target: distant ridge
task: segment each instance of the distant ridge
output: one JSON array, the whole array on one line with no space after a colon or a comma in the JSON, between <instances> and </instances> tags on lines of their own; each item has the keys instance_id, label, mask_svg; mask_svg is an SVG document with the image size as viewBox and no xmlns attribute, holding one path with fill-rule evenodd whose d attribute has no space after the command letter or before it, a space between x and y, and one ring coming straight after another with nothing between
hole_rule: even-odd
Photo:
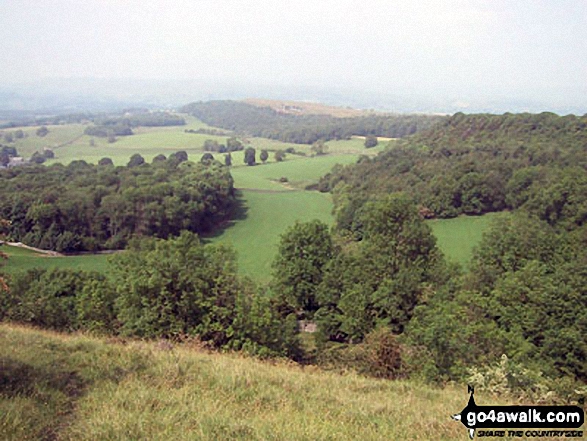
<instances>
[{"instance_id":1,"label":"distant ridge","mask_svg":"<svg viewBox=\"0 0 587 441\"><path fill-rule=\"evenodd\" d=\"M250 98L242 101L258 107L268 107L277 112L282 114L301 115L327 115L340 118L356 117L363 116L375 113L374 111L361 110L348 107L343 107L331 106L315 102L296 101L286 100L274 100L266 99Z\"/></svg>"}]
</instances>

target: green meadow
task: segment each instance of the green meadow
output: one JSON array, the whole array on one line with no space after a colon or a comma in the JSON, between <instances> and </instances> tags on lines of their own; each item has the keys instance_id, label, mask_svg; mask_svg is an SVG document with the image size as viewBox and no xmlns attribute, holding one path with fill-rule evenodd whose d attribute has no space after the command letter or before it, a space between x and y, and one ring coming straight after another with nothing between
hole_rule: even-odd
<instances>
[{"instance_id":1,"label":"green meadow","mask_svg":"<svg viewBox=\"0 0 587 441\"><path fill-rule=\"evenodd\" d=\"M474 247L479 243L482 238L483 233L488 229L497 216L504 215L500 213L489 213L482 216L462 216L451 219L440 219L427 221L437 239L437 244L447 258L466 267L471 259Z\"/></svg>"},{"instance_id":2,"label":"green meadow","mask_svg":"<svg viewBox=\"0 0 587 441\"><path fill-rule=\"evenodd\" d=\"M62 268L77 269L91 271L107 272L107 254L92 254L85 255L56 257L39 253L27 249L11 246L2 246L0 250L9 256L3 269L7 274L12 274L19 271L25 271L34 268Z\"/></svg>"}]
</instances>

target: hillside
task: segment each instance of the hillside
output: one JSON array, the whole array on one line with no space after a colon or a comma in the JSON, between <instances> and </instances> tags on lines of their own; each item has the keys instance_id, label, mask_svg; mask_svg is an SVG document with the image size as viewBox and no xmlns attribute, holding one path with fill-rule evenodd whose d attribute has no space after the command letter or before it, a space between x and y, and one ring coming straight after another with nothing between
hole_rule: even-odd
<instances>
[{"instance_id":1,"label":"hillside","mask_svg":"<svg viewBox=\"0 0 587 441\"><path fill-rule=\"evenodd\" d=\"M172 345L166 342L152 343L98 339L80 335L71 336L2 324L0 330L0 431L6 440L46 439L81 440L97 439L238 440L379 440L400 439L423 440L462 440L466 435L462 425L451 420L450 415L461 410L466 402L466 395L460 388L434 389L403 381L390 382L363 378L353 374L341 375L282 362L266 363L234 354L209 354L193 344Z\"/></svg>"},{"instance_id":2,"label":"hillside","mask_svg":"<svg viewBox=\"0 0 587 441\"><path fill-rule=\"evenodd\" d=\"M398 142L394 149L388 149L372 160L366 159L357 164L336 171L322 179L320 189L327 191L334 191L339 220L349 226L350 217L365 200L374 195L404 190L422 206L427 216L445 218L465 214L474 215L517 208L529 201L529 194L542 187L548 187L567 176L573 175L572 183L583 182L585 175L587 136L587 118L570 115L562 117L551 113L538 114L470 115L456 114L436 125Z\"/></svg>"},{"instance_id":3,"label":"hillside","mask_svg":"<svg viewBox=\"0 0 587 441\"><path fill-rule=\"evenodd\" d=\"M268 107L279 113L298 115L328 115L341 118L363 116L373 112L371 112L355 109L348 107L337 107L313 102L295 101L279 100L257 99L250 98L243 101L249 104L260 107Z\"/></svg>"},{"instance_id":4,"label":"hillside","mask_svg":"<svg viewBox=\"0 0 587 441\"><path fill-rule=\"evenodd\" d=\"M432 115L369 114L364 116L350 117L338 117L323 113L319 114L297 114L278 111L271 107L261 107L244 102L234 101L209 101L192 103L183 107L180 111L194 116L209 125L249 136L257 136L300 144L311 144L319 140L349 139L352 135L371 135L392 138L401 138L431 127L444 119L444 117Z\"/></svg>"}]
</instances>

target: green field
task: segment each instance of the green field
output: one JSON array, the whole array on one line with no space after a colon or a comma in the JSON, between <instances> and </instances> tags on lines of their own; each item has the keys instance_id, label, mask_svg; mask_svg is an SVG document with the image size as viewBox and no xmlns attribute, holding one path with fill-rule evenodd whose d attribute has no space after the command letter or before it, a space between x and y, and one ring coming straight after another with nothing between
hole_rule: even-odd
<instances>
[{"instance_id":1,"label":"green field","mask_svg":"<svg viewBox=\"0 0 587 441\"><path fill-rule=\"evenodd\" d=\"M271 276L271 264L277 253L280 236L286 228L294 224L296 220L303 221L318 219L327 223L332 223L331 211L332 207L330 195L316 192L298 191L288 191L276 192L253 190L242 190L242 199L243 207L246 211L246 218L233 221L231 226L216 237L211 239L211 243L222 243L232 245L238 253L239 268L242 273L251 277L257 281L268 281Z\"/></svg>"},{"instance_id":2,"label":"green field","mask_svg":"<svg viewBox=\"0 0 587 441\"><path fill-rule=\"evenodd\" d=\"M92 271L107 272L107 259L108 255L104 254L58 257L49 256L26 249L10 246L2 246L1 251L7 254L9 258L3 268L6 273L11 274L21 271L25 271L34 268L64 268L85 270Z\"/></svg>"},{"instance_id":3,"label":"green field","mask_svg":"<svg viewBox=\"0 0 587 441\"><path fill-rule=\"evenodd\" d=\"M445 219L433 220L427 221L437 239L439 248L441 249L447 258L466 267L471 259L474 247L480 242L484 231L486 231L494 219L501 214L497 213L489 213L482 216L462 216L452 219Z\"/></svg>"},{"instance_id":4,"label":"green field","mask_svg":"<svg viewBox=\"0 0 587 441\"><path fill-rule=\"evenodd\" d=\"M467 436L464 426L449 417L465 406L467 398L465 386L438 389L407 381L387 381L366 378L350 373L344 375L277 361L265 363L242 355L209 353L188 345L172 345L157 342L105 340L79 335L65 335L0 323L0 431L3 440L123 440L309 440L464 440ZM487 396L492 403L501 401Z\"/></svg>"}]
</instances>

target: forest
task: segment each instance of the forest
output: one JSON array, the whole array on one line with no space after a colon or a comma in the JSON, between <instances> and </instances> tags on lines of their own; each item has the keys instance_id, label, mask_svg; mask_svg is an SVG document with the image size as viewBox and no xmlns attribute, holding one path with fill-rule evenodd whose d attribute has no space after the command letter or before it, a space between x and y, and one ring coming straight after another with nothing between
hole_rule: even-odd
<instances>
[{"instance_id":1,"label":"forest","mask_svg":"<svg viewBox=\"0 0 587 441\"><path fill-rule=\"evenodd\" d=\"M137 235L165 238L177 235L184 230L200 233L208 231L218 222L228 216L235 200L232 178L227 169L216 162L197 164L186 161L188 155L179 153L147 165L139 154L132 157L127 167L114 167L108 157L101 160L99 165L88 164L84 161L74 161L66 166L60 165L19 167L0 171L0 218L10 221L10 229L6 232L13 241L21 241L31 246L63 252L73 252L123 249L132 236Z\"/></svg>"},{"instance_id":2,"label":"forest","mask_svg":"<svg viewBox=\"0 0 587 441\"><path fill-rule=\"evenodd\" d=\"M296 115L280 113L268 107L260 107L237 101L209 101L189 104L183 107L181 111L192 115L209 125L232 131L244 136L255 136L300 144L312 144L320 140L326 141L331 140L347 139L354 135L363 136L370 135L393 138L402 138L413 134L430 127L444 119L442 116L422 115L374 114L365 116L340 118L327 115Z\"/></svg>"},{"instance_id":3,"label":"forest","mask_svg":"<svg viewBox=\"0 0 587 441\"><path fill-rule=\"evenodd\" d=\"M354 229L354 214L372 195L400 191L410 194L418 204L426 217L450 218L462 214L475 215L524 207L550 223L557 223L568 199L585 199L586 171L587 117L567 116L562 117L551 113L537 114L471 115L457 114L429 129L401 141L375 158L363 158L355 165L337 168L323 178L317 187L322 191L332 191L334 198L338 221L350 230ZM565 219L581 226L583 214L578 212ZM549 199L551 205L543 205Z\"/></svg>"}]
</instances>

